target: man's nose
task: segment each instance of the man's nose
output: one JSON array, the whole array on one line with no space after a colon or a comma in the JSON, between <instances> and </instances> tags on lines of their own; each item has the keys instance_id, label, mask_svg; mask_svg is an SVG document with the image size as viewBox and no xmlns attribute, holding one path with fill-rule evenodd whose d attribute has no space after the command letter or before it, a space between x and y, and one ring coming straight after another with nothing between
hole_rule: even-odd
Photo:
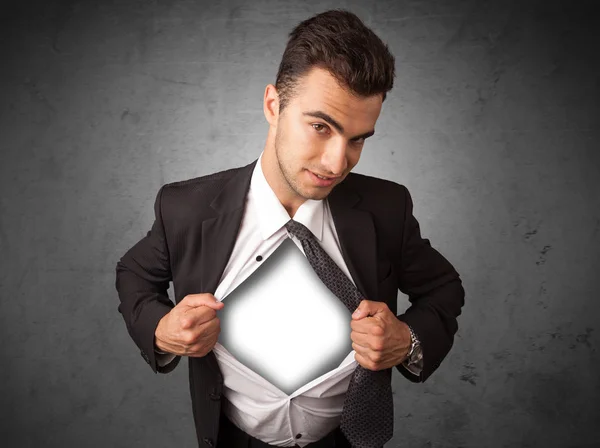
<instances>
[{"instance_id":1,"label":"man's nose","mask_svg":"<svg viewBox=\"0 0 600 448\"><path fill-rule=\"evenodd\" d=\"M322 160L324 167L328 170L328 174L332 176L340 176L344 171L347 167L347 157L346 152L347 144L345 143L340 144L336 143L328 146L323 156L323 160Z\"/></svg>"}]
</instances>

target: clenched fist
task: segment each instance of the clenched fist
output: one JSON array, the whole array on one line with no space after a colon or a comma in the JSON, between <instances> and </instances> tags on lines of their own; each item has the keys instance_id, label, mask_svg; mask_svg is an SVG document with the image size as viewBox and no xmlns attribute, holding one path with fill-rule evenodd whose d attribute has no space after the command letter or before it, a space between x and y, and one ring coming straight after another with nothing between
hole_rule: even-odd
<instances>
[{"instance_id":1,"label":"clenched fist","mask_svg":"<svg viewBox=\"0 0 600 448\"><path fill-rule=\"evenodd\" d=\"M212 350L217 341L220 330L220 322L215 312L225 306L209 293L187 295L167 314L160 320L155 331L155 345L161 351L181 356L202 357Z\"/></svg>"}]
</instances>

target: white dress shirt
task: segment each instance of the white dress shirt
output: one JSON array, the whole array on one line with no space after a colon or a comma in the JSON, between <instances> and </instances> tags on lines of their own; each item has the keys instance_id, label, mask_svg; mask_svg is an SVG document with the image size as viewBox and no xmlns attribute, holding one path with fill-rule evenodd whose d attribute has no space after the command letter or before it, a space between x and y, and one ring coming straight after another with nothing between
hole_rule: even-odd
<instances>
[{"instance_id":1,"label":"white dress shirt","mask_svg":"<svg viewBox=\"0 0 600 448\"><path fill-rule=\"evenodd\" d=\"M343 403L351 376L358 364L354 349L346 356L338 367L309 382L289 395L240 362L218 342L213 349L223 376L223 392L222 411L237 426L250 435L267 443L278 446L306 445L322 438L340 424ZM238 235L230 258L214 294L215 298L221 301L256 270L263 262L256 259L260 255L265 261L287 237L291 239L305 256L301 241L289 234L284 226L291 218L271 188L264 176L261 165L262 152L255 166L246 200L244 214ZM355 283L343 259L334 223L327 200L312 200L308 199L298 209L293 218L307 227L315 236L325 251L354 284ZM159 365L166 365L173 359L174 355L157 355Z\"/></svg>"}]
</instances>

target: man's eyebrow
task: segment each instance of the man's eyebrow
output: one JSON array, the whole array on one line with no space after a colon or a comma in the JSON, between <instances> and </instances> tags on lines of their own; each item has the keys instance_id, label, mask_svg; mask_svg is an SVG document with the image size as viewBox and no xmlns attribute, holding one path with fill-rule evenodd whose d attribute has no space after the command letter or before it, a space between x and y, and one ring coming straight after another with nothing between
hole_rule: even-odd
<instances>
[{"instance_id":1,"label":"man's eyebrow","mask_svg":"<svg viewBox=\"0 0 600 448\"><path fill-rule=\"evenodd\" d=\"M337 129L340 133L344 134L344 129L342 125L325 112L319 110L313 111L303 112L302 116L309 116L322 119L330 124ZM375 134L375 129L370 131L362 134L351 138L350 140L357 140L363 138L365 139Z\"/></svg>"}]
</instances>

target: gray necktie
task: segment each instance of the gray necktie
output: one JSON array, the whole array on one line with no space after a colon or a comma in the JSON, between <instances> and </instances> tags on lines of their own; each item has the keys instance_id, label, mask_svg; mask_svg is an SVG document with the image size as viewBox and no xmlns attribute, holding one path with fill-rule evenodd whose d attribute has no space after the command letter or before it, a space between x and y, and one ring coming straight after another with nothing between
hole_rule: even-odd
<instances>
[{"instance_id":1,"label":"gray necktie","mask_svg":"<svg viewBox=\"0 0 600 448\"><path fill-rule=\"evenodd\" d=\"M340 429L354 448L380 448L393 436L393 401L391 387L390 369L374 371L365 368L359 364L352 375L345 398L341 419ZM291 219L285 226L289 232L300 240L306 256L315 272L327 287L353 312L364 298L350 280L322 248L310 230L300 223Z\"/></svg>"}]
</instances>

